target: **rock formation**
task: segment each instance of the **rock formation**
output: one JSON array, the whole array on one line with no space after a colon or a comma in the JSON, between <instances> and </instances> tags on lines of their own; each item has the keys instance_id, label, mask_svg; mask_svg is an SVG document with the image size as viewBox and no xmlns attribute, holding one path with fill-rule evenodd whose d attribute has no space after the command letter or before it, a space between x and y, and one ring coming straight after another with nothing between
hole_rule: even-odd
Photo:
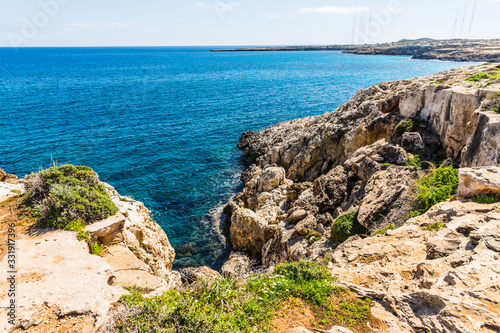
<instances>
[{"instance_id":1,"label":"rock formation","mask_svg":"<svg viewBox=\"0 0 500 333\"><path fill-rule=\"evenodd\" d=\"M105 185L119 211L116 215L87 226L86 230L106 246L100 256L90 255L87 242L78 240L76 232L39 229L29 221L24 221L16 199L24 190L23 184L9 176L7 182L0 182L0 204L5 215L1 217L2 238L6 237L6 231L10 223L16 224L17 284L17 293L16 300L18 308L17 327L7 324L6 306L10 299L7 292L10 286L7 281L0 283L2 311L0 324L2 331L26 332L46 332L58 330L62 332L94 332L106 320L108 313L121 296L128 293L123 287L140 287L157 293L178 287L182 284L180 274L171 270L175 254L164 231L151 218L148 211L143 204L130 198L121 196L109 185ZM8 258L3 252L0 265L6 268Z\"/></svg>"},{"instance_id":2,"label":"rock formation","mask_svg":"<svg viewBox=\"0 0 500 333\"><path fill-rule=\"evenodd\" d=\"M500 312L498 286L500 280L497 205L474 204L469 199L475 195L500 193L499 142L500 81L494 78L500 71L498 63L457 69L422 78L383 83L359 91L354 98L331 113L279 123L258 132L245 132L238 145L253 165L242 176L244 188L225 209L231 218L226 218L225 231L236 251L242 251L266 268L281 262L304 259L331 260L330 269L348 289L361 297L370 297L376 301L372 314L383 322L386 332L500 332ZM415 154L424 159L440 163L445 161L459 167L460 185L457 199L439 204L422 216L407 221L409 213L417 207L414 182L426 172L414 167ZM341 245L331 242L332 226L338 217L348 212L356 212L356 219L366 230L366 234L353 236ZM486 73L491 80L474 79Z\"/></svg>"}]
</instances>

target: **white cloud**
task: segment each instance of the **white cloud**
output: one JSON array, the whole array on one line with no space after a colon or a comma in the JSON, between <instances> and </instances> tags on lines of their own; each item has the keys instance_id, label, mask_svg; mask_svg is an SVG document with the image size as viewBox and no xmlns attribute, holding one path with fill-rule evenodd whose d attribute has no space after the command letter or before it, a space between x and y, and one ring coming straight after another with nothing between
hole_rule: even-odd
<instances>
[{"instance_id":1,"label":"white cloud","mask_svg":"<svg viewBox=\"0 0 500 333\"><path fill-rule=\"evenodd\" d=\"M329 6L325 7L318 7L302 8L297 11L302 14L306 13L321 14L333 14L337 15L342 14L349 14L357 12L369 11L371 7L340 7Z\"/></svg>"},{"instance_id":2,"label":"white cloud","mask_svg":"<svg viewBox=\"0 0 500 333\"><path fill-rule=\"evenodd\" d=\"M111 22L100 24L93 23L89 22L78 22L74 23L70 23L63 25L63 29L67 30L82 31L90 31L120 29L133 27L134 25L128 23L122 22Z\"/></svg>"},{"instance_id":3,"label":"white cloud","mask_svg":"<svg viewBox=\"0 0 500 333\"><path fill-rule=\"evenodd\" d=\"M277 13L266 12L262 13L266 18L273 19L280 19L293 18L297 16L297 14L293 13Z\"/></svg>"}]
</instances>

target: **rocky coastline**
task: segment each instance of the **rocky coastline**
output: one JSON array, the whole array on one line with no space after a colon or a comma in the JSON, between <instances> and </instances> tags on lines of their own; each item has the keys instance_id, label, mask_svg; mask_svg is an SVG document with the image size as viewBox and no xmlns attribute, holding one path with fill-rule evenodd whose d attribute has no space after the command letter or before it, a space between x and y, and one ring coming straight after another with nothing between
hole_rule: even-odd
<instances>
[{"instance_id":1,"label":"rocky coastline","mask_svg":"<svg viewBox=\"0 0 500 333\"><path fill-rule=\"evenodd\" d=\"M473 203L477 195L500 195L500 67L498 63L456 69L426 77L378 84L360 91L348 102L331 113L279 123L258 132L245 132L237 145L246 155L251 165L240 177L245 187L222 209L220 231L232 245L232 252L219 273L205 266L172 271L175 254L164 231L151 218L149 211L142 203L121 195L111 186L103 183L118 211L112 216L86 226L85 230L104 246L101 256L90 255L88 245L73 232L41 229L22 213L18 199L24 190L24 180L0 171L0 231L4 239L12 222L16 225L16 250L23 256L18 268L18 325L7 326L5 313L9 283L1 282L2 328L10 332L112 332L129 310L119 299L133 288L142 290L148 298L166 291L189 287L199 281L215 281L222 276L240 280L258 272L269 272L279 263L305 259L324 263L342 286L357 298L374 300L366 332L500 332L500 203ZM450 165L458 168L458 194L409 219L418 206L415 194L415 181L429 172L419 167L417 157L428 163ZM342 240L334 224L344 216L354 216L359 225L357 233ZM6 268L8 258L2 252L1 265ZM330 332L352 332L340 327ZM293 332L311 332L298 326Z\"/></svg>"},{"instance_id":2,"label":"rocky coastline","mask_svg":"<svg viewBox=\"0 0 500 333\"><path fill-rule=\"evenodd\" d=\"M500 62L500 40L463 40L459 39L447 40L436 40L424 38L415 40L402 40L397 42L380 44L366 45L338 45L316 46L294 46L272 47L244 48L220 50L211 50L214 52L241 52L264 51L342 51L349 54L382 55L410 56L414 59L420 59L463 62Z\"/></svg>"},{"instance_id":3,"label":"rocky coastline","mask_svg":"<svg viewBox=\"0 0 500 333\"><path fill-rule=\"evenodd\" d=\"M225 208L226 215L222 228L231 241L234 251L222 269L225 275L251 269L250 261L257 262L266 269L284 261L327 260L332 271L352 291L361 297L368 296L377 300L376 312L379 319L387 325L386 332L423 332L425 328L433 332L488 332L500 329L500 309L497 289L499 257L496 247L484 239L497 239L500 220L495 218L496 205L475 205L470 198L483 193L496 193L500 189L485 188L487 182L496 183L500 178L500 169L488 167L499 165L500 116L490 105L500 102L500 83L496 78L491 81L474 80L485 72L497 74L500 68L497 63L456 69L427 77L379 84L359 91L355 97L332 113L279 123L261 131L244 133L238 145L253 165L240 177L246 187ZM452 201L437 205L424 215L408 220L408 216L417 207L414 184L425 172L407 164L415 155L438 164L443 162L459 167L460 182L459 193ZM354 212L364 231L339 245L332 242L334 231L332 225L340 216ZM405 119L414 119L414 128L398 134L398 126ZM429 227L443 222L443 227L436 232Z\"/></svg>"}]
</instances>

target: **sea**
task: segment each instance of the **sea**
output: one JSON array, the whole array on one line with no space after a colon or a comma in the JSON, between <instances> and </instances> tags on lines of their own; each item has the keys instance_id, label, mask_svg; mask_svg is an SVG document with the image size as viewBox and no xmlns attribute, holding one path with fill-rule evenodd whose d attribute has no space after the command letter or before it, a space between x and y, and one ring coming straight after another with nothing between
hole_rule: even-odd
<instances>
[{"instance_id":1,"label":"sea","mask_svg":"<svg viewBox=\"0 0 500 333\"><path fill-rule=\"evenodd\" d=\"M240 135L246 131L257 131L279 122L333 111L352 97L358 90L379 82L412 78L468 65L464 63L412 60L408 57L357 55L344 54L338 51L280 52L209 52L224 47L148 47L104 48L0 48L0 168L21 177L55 164L89 165L100 175L100 179L112 185L122 194L143 202L167 234L177 254L174 264L175 268L204 265L217 268L227 253L227 247L213 228L220 215L220 206L241 189L240 174L248 166L245 157L236 147Z\"/></svg>"}]
</instances>

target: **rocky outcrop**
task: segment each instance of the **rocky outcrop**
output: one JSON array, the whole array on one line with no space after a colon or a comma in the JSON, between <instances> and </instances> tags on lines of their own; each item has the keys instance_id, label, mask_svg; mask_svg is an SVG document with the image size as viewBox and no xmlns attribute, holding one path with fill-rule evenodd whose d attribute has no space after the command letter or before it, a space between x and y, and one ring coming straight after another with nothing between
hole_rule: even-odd
<instances>
[{"instance_id":1,"label":"rocky outcrop","mask_svg":"<svg viewBox=\"0 0 500 333\"><path fill-rule=\"evenodd\" d=\"M408 221L404 226L393 231L389 230L385 236L370 237L365 239L353 238L344 243L335 250L330 267L332 271L346 287L361 297L371 297L377 302L373 313L391 328L387 331L416 332L427 329L432 332L492 332L500 329L500 311L498 285L500 258L497 245L500 217L498 213L499 204L487 205L476 204L465 201L453 201L439 204L422 216ZM443 226L435 232L428 226Z\"/></svg>"},{"instance_id":2,"label":"rocky outcrop","mask_svg":"<svg viewBox=\"0 0 500 333\"><path fill-rule=\"evenodd\" d=\"M5 321L7 317L5 312L8 292L10 285L6 280L0 284L2 308L0 325L5 332L25 329L29 332L50 332L57 326L60 331L94 332L105 321L109 311L122 295L128 293L123 287L138 287L158 293L181 286L181 276L172 270L172 264L175 254L164 231L151 219L150 214L143 204L130 198L121 196L111 186L104 184L120 212L115 215L87 226L85 230L105 246L100 256L90 255L87 242L78 240L76 232L40 229L26 221L22 221L22 212L15 197L23 193L24 187L22 183L12 181L13 177L9 177L7 182L0 182L0 206L6 213L0 216L1 235L5 236L3 228L12 223L16 225L16 253L19 260L17 264L17 294L18 317L17 326L12 326ZM1 265L6 268L8 258L2 251Z\"/></svg>"},{"instance_id":3,"label":"rocky outcrop","mask_svg":"<svg viewBox=\"0 0 500 333\"><path fill-rule=\"evenodd\" d=\"M466 198L470 198L476 195L486 195L500 192L500 167L486 167L484 168L465 168L459 170L459 181L458 196Z\"/></svg>"},{"instance_id":4,"label":"rocky outcrop","mask_svg":"<svg viewBox=\"0 0 500 333\"><path fill-rule=\"evenodd\" d=\"M370 145L381 139L388 139L392 137L395 128L401 119L412 117L422 122L421 128L430 128L439 138L447 157L451 158L455 164L468 167L498 164L500 154L497 148L499 114L483 109L483 104L491 95L500 90L500 82L477 82L463 81L478 73L496 73L500 68L495 65L478 66L451 70L428 77L377 84L367 89L361 89L354 98L333 112L318 116L289 121L277 124L258 132L247 132L242 135L238 147L246 153L250 161L254 162L261 167L274 163L285 168L287 177L294 181L314 180L332 167L342 164L359 148ZM432 142L431 138L423 138L423 143ZM408 137L404 141L408 147Z\"/></svg>"},{"instance_id":5,"label":"rocky outcrop","mask_svg":"<svg viewBox=\"0 0 500 333\"><path fill-rule=\"evenodd\" d=\"M378 230L385 228L389 224L398 227L404 224L407 219L408 215L417 205L414 188L415 180L419 178L418 171L414 168L403 168L391 165L388 169L377 172L370 180L365 189L365 195L359 209L358 216L358 222L372 232Z\"/></svg>"}]
</instances>

